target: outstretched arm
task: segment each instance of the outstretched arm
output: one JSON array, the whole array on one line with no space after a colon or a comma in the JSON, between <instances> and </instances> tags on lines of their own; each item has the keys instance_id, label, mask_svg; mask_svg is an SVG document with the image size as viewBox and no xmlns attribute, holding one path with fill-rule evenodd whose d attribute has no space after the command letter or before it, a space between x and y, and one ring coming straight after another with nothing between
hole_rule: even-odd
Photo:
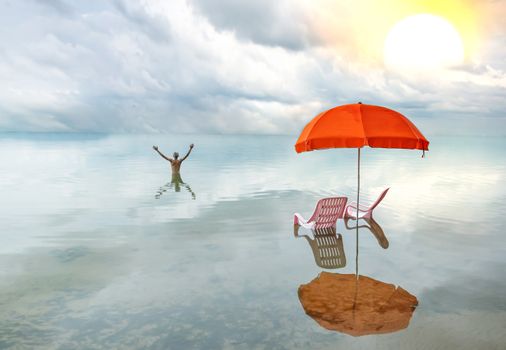
<instances>
[{"instance_id":1,"label":"outstretched arm","mask_svg":"<svg viewBox=\"0 0 506 350\"><path fill-rule=\"evenodd\" d=\"M191 144L189 149L187 153L181 160L182 161L184 161L190 154L194 146L194 144Z\"/></svg>"},{"instance_id":2,"label":"outstretched arm","mask_svg":"<svg viewBox=\"0 0 506 350\"><path fill-rule=\"evenodd\" d=\"M169 158L166 156L160 151L159 152L158 146L153 146L153 149L162 157L170 162L174 161L172 160L174 159Z\"/></svg>"}]
</instances>

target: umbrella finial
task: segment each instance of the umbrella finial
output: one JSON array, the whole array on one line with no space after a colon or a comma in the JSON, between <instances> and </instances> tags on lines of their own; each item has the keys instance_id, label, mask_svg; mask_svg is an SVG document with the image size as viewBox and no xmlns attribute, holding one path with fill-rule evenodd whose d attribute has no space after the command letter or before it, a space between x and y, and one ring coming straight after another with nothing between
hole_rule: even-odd
<instances>
[{"instance_id":1,"label":"umbrella finial","mask_svg":"<svg viewBox=\"0 0 506 350\"><path fill-rule=\"evenodd\" d=\"M360 102L359 100L358 104L362 104L361 100Z\"/></svg>"}]
</instances>

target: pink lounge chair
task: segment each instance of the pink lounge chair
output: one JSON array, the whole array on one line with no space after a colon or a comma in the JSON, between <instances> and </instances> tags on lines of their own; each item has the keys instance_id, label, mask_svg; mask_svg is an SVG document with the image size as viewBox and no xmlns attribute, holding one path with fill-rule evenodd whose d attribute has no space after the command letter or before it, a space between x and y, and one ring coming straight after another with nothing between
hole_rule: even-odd
<instances>
[{"instance_id":1,"label":"pink lounge chair","mask_svg":"<svg viewBox=\"0 0 506 350\"><path fill-rule=\"evenodd\" d=\"M318 229L322 228L335 227L336 223L339 218L343 218L347 201L347 197L331 197L329 198L324 198L319 200L313 214L310 219L306 221L300 214L296 213L294 215L294 223L310 229Z\"/></svg>"},{"instance_id":2,"label":"pink lounge chair","mask_svg":"<svg viewBox=\"0 0 506 350\"><path fill-rule=\"evenodd\" d=\"M368 219L372 218L372 213L376 206L381 202L388 192L389 188L386 188L381 194L378 198L372 205L368 207L360 205L358 209L355 202L350 203L346 208L345 215L346 218L359 219Z\"/></svg>"}]
</instances>

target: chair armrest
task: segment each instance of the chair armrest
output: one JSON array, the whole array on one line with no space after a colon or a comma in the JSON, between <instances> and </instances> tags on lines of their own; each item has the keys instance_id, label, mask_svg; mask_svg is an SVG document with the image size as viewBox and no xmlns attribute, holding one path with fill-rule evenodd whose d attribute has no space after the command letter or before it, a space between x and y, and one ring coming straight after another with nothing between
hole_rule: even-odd
<instances>
[{"instance_id":1,"label":"chair armrest","mask_svg":"<svg viewBox=\"0 0 506 350\"><path fill-rule=\"evenodd\" d=\"M301 214L297 213L295 213L294 216L294 224L297 225L303 226L303 227L311 229L314 225L314 222L311 221L311 219L309 220L304 219Z\"/></svg>"},{"instance_id":2,"label":"chair armrest","mask_svg":"<svg viewBox=\"0 0 506 350\"><path fill-rule=\"evenodd\" d=\"M368 211L369 209L370 208L362 205L359 205L359 206L358 210L363 211ZM357 206L356 202L352 202L346 207L350 207L354 209L357 209Z\"/></svg>"}]
</instances>

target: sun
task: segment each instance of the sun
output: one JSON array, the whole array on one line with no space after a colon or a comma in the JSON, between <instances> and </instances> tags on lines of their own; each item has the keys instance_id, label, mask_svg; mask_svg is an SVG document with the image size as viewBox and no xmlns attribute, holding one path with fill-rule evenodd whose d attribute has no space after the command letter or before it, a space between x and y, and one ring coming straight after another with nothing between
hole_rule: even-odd
<instances>
[{"instance_id":1,"label":"sun","mask_svg":"<svg viewBox=\"0 0 506 350\"><path fill-rule=\"evenodd\" d=\"M462 40L460 34L451 23L442 17L429 14L419 14L407 17L395 24L389 31L384 44L384 62L389 69L400 70L422 70L424 71L450 67L458 65L462 63L464 59L464 50Z\"/></svg>"}]
</instances>

